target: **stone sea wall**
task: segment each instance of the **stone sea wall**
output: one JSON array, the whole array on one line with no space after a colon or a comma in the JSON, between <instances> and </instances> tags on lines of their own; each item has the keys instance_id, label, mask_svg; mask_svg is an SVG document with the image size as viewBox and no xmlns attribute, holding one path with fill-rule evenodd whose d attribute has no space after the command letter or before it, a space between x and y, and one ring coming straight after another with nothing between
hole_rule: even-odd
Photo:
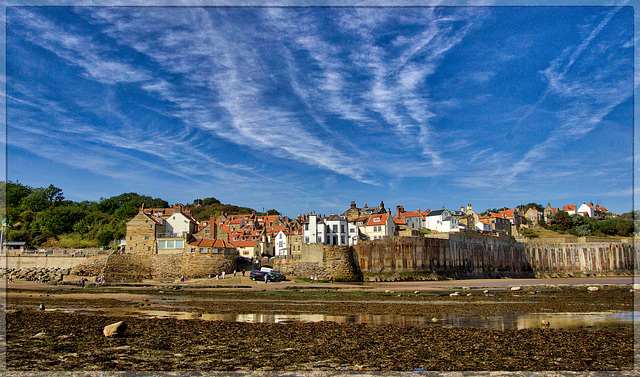
<instances>
[{"instance_id":1,"label":"stone sea wall","mask_svg":"<svg viewBox=\"0 0 640 377\"><path fill-rule=\"evenodd\" d=\"M361 281L363 276L416 275L421 277L482 278L573 275L604 275L631 274L640 263L635 256L634 244L617 240L563 243L559 242L535 242L523 243L507 237L493 237L469 233L451 234L446 237L388 237L381 240L366 241L352 247L342 246L306 245L300 259L275 259L270 263L276 269L288 276L304 277L317 276L324 279L332 277L339 281ZM186 255L182 254L164 255L115 254L95 256L1 256L0 263L9 268L73 268L73 273L81 271L94 275L102 275L114 279L176 278L182 275L193 278L206 276L223 270L230 274L236 268L235 259L215 256Z\"/></svg>"},{"instance_id":2,"label":"stone sea wall","mask_svg":"<svg viewBox=\"0 0 640 377\"><path fill-rule=\"evenodd\" d=\"M388 237L382 240L366 241L354 246L358 265L362 272L368 274L382 274L427 273L453 277L487 277L516 276L532 276L533 272L525 257L523 245L508 239L467 234L462 235L453 234L446 238L406 237Z\"/></svg>"},{"instance_id":3,"label":"stone sea wall","mask_svg":"<svg viewBox=\"0 0 640 377\"><path fill-rule=\"evenodd\" d=\"M634 262L636 262L634 245L630 243L592 242L588 243L560 243L550 244L530 243L525 248L525 254L536 274L553 275L557 274L566 275L592 274L599 275L612 275L633 273L634 269Z\"/></svg>"}]
</instances>

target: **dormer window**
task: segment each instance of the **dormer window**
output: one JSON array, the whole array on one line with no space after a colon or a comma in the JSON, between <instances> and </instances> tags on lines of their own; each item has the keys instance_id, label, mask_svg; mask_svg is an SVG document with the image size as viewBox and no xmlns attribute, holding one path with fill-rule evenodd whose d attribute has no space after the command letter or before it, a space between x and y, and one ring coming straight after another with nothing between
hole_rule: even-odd
<instances>
[{"instance_id":1,"label":"dormer window","mask_svg":"<svg viewBox=\"0 0 640 377\"><path fill-rule=\"evenodd\" d=\"M375 217L373 221L376 222L378 222L382 219L379 217Z\"/></svg>"}]
</instances>

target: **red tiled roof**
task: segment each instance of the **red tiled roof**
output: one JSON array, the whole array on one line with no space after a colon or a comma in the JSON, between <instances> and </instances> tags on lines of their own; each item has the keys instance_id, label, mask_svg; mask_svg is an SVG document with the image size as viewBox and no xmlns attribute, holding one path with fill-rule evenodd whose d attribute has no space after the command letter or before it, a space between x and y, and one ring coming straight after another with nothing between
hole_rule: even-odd
<instances>
[{"instance_id":1,"label":"red tiled roof","mask_svg":"<svg viewBox=\"0 0 640 377\"><path fill-rule=\"evenodd\" d=\"M405 217L422 217L422 214L416 211L405 211L407 212L402 212L402 215Z\"/></svg>"},{"instance_id":2,"label":"red tiled roof","mask_svg":"<svg viewBox=\"0 0 640 377\"><path fill-rule=\"evenodd\" d=\"M507 217L513 217L515 209L507 209L509 210L504 210L499 213Z\"/></svg>"},{"instance_id":3,"label":"red tiled roof","mask_svg":"<svg viewBox=\"0 0 640 377\"><path fill-rule=\"evenodd\" d=\"M574 204L570 205L564 205L563 207L563 211L575 211L576 209L576 205L572 205Z\"/></svg>"},{"instance_id":4,"label":"red tiled roof","mask_svg":"<svg viewBox=\"0 0 640 377\"><path fill-rule=\"evenodd\" d=\"M252 247L256 244L257 240L243 240L241 241L230 241L230 243L236 247Z\"/></svg>"},{"instance_id":5,"label":"red tiled roof","mask_svg":"<svg viewBox=\"0 0 640 377\"><path fill-rule=\"evenodd\" d=\"M406 223L401 220L397 218L393 218L394 223L401 225L406 225Z\"/></svg>"},{"instance_id":6,"label":"red tiled roof","mask_svg":"<svg viewBox=\"0 0 640 377\"><path fill-rule=\"evenodd\" d=\"M372 226L383 225L386 223L388 214L378 214L376 215L372 215L366 225L367 226ZM378 219L378 221L375 220Z\"/></svg>"},{"instance_id":7,"label":"red tiled roof","mask_svg":"<svg viewBox=\"0 0 640 377\"><path fill-rule=\"evenodd\" d=\"M195 239L195 241L190 242L189 245L194 246L203 247L226 248L234 248L236 247L232 244L222 239Z\"/></svg>"}]
</instances>

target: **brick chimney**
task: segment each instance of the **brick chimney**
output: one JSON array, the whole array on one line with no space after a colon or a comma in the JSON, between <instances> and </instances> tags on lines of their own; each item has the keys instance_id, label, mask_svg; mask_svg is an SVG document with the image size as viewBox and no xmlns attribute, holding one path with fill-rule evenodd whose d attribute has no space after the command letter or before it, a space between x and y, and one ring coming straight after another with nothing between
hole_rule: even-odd
<instances>
[{"instance_id":1,"label":"brick chimney","mask_svg":"<svg viewBox=\"0 0 640 377\"><path fill-rule=\"evenodd\" d=\"M351 207L351 209L355 209L356 207L356 203L355 201L351 201L350 209Z\"/></svg>"}]
</instances>

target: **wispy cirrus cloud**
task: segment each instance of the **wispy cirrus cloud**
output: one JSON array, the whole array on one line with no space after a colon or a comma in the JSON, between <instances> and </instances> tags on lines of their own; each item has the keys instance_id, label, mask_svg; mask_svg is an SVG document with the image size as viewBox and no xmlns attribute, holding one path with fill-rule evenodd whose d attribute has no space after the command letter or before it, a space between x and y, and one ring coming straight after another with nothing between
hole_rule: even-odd
<instances>
[{"instance_id":1,"label":"wispy cirrus cloud","mask_svg":"<svg viewBox=\"0 0 640 377\"><path fill-rule=\"evenodd\" d=\"M508 135L518 134L526 125L533 128L536 122L533 116L542 112L546 112L554 117L557 125L548 133L543 141L531 145L521 157L498 171L484 171L476 177L466 177L459 181L465 186L479 184L489 177L503 186L513 185L525 175L539 169L539 164L568 143L583 138L600 125L602 120L615 108L633 95L631 68L631 51L627 46L631 35L628 29L622 29L622 36L613 30L603 36L603 31L621 8L613 8L603 16L579 44L566 47L561 55L551 61L548 67L540 72L547 85L537 102L532 106L517 120L514 128ZM601 56L608 56L606 61L602 61ZM554 105L558 107L550 112Z\"/></svg>"}]
</instances>

